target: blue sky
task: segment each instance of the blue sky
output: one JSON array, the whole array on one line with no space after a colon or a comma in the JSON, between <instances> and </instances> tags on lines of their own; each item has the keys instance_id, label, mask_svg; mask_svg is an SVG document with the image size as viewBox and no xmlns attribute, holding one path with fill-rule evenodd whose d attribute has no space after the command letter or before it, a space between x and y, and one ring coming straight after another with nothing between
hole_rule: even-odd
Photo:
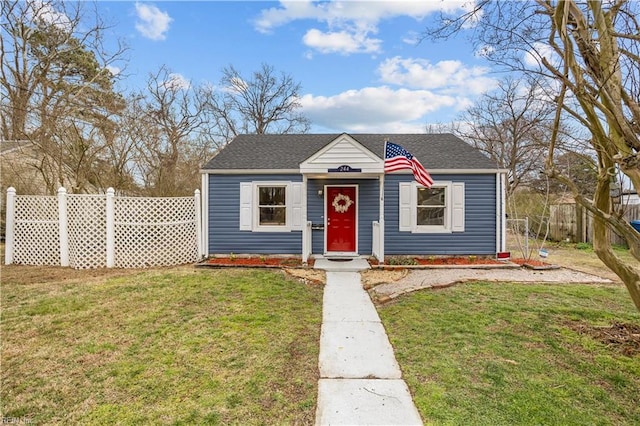
<instances>
[{"instance_id":1,"label":"blue sky","mask_svg":"<svg viewBox=\"0 0 640 426\"><path fill-rule=\"evenodd\" d=\"M142 89L148 76L164 65L174 73L177 80L197 84L218 84L223 66L233 65L243 76L258 71L263 63L273 66L277 72L286 72L302 85L301 100L304 114L311 120L313 132L423 132L428 124L449 123L482 93L494 86L497 78L484 60L476 55L468 41L462 37L444 42L416 41L431 19L443 9L452 13L461 13L469 1L426 0L418 1L346 1L316 2L296 0L284 2L251 1L143 2L98 2L101 17L113 25L106 35L109 40L122 39L130 49L126 52L127 63L112 63L113 71L125 76L120 83L122 90Z\"/></svg>"}]
</instances>

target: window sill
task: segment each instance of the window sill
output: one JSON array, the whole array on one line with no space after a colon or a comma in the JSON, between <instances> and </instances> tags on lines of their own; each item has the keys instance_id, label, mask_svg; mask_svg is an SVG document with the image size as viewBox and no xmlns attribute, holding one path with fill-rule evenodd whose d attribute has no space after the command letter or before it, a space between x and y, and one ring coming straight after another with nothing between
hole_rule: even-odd
<instances>
[{"instance_id":1,"label":"window sill","mask_svg":"<svg viewBox=\"0 0 640 426\"><path fill-rule=\"evenodd\" d=\"M290 227L286 226L257 226L252 229L252 232L261 232L274 233L291 232L292 230Z\"/></svg>"},{"instance_id":2,"label":"window sill","mask_svg":"<svg viewBox=\"0 0 640 426\"><path fill-rule=\"evenodd\" d=\"M448 228L442 227L437 227L433 226L435 227L417 227L411 230L412 233L425 234L447 234L452 233L452 230Z\"/></svg>"}]
</instances>

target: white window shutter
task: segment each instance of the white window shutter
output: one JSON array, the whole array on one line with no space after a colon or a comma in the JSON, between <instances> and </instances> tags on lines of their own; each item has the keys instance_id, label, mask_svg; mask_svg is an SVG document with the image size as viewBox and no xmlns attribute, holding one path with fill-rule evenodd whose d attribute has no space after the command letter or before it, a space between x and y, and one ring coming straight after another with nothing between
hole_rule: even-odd
<instances>
[{"instance_id":1,"label":"white window shutter","mask_svg":"<svg viewBox=\"0 0 640 426\"><path fill-rule=\"evenodd\" d=\"M291 230L302 230L303 226L302 220L303 216L303 182L292 182L291 187L291 192L290 201L287 207L291 209Z\"/></svg>"},{"instance_id":2,"label":"white window shutter","mask_svg":"<svg viewBox=\"0 0 640 426\"><path fill-rule=\"evenodd\" d=\"M252 197L253 193L252 188L253 186L251 182L244 182L240 184L240 210L239 214L240 230L248 231L252 231Z\"/></svg>"},{"instance_id":3,"label":"white window shutter","mask_svg":"<svg viewBox=\"0 0 640 426\"><path fill-rule=\"evenodd\" d=\"M400 182L399 185L399 231L411 231L412 215L412 191L414 187L411 182Z\"/></svg>"},{"instance_id":4,"label":"white window shutter","mask_svg":"<svg viewBox=\"0 0 640 426\"><path fill-rule=\"evenodd\" d=\"M452 183L452 232L464 232L465 228L465 185L462 181L458 183Z\"/></svg>"}]
</instances>

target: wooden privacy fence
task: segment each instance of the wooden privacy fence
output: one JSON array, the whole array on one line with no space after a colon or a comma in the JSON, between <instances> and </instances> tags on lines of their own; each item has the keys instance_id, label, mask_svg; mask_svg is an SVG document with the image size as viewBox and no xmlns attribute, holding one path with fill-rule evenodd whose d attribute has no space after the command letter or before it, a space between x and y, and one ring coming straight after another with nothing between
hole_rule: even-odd
<instances>
[{"instance_id":1,"label":"wooden privacy fence","mask_svg":"<svg viewBox=\"0 0 640 426\"><path fill-rule=\"evenodd\" d=\"M587 210L576 204L559 204L550 206L549 229L549 239L557 241L586 242L593 243L593 216ZM640 205L629 205L625 207L623 218L628 221L640 220ZM612 244L622 245L626 245L624 239L614 232L610 232L610 240Z\"/></svg>"},{"instance_id":2,"label":"wooden privacy fence","mask_svg":"<svg viewBox=\"0 0 640 426\"><path fill-rule=\"evenodd\" d=\"M196 190L193 197L128 197L116 196L113 188L109 188L106 194L98 195L67 194L65 188L60 188L57 196L42 196L16 195L15 188L8 188L6 202L5 264L56 265L84 268L110 267L131 268L174 265L195 262L205 256L202 236L200 191Z\"/></svg>"}]
</instances>

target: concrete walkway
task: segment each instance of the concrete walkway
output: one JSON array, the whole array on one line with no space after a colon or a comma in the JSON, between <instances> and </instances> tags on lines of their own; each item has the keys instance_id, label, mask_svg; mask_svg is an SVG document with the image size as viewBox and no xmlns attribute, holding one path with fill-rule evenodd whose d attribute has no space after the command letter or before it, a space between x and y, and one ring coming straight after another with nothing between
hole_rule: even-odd
<instances>
[{"instance_id":1,"label":"concrete walkway","mask_svg":"<svg viewBox=\"0 0 640 426\"><path fill-rule=\"evenodd\" d=\"M386 333L370 297L362 287L359 272L370 267L364 259L355 259L347 261L331 261L319 258L315 263L315 268L327 270L323 300L323 319L320 344L319 365L320 375L316 416L316 425L421 425L422 421L404 381Z\"/></svg>"}]
</instances>

